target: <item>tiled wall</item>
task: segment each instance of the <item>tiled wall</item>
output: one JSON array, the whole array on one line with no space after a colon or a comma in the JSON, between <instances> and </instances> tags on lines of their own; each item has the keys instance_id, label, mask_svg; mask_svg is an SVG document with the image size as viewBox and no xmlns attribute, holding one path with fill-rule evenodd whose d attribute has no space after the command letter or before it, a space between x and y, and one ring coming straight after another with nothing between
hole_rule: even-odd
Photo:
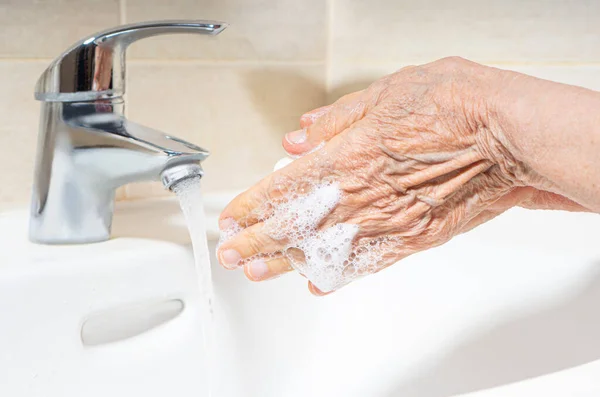
<instances>
[{"instance_id":1,"label":"tiled wall","mask_svg":"<svg viewBox=\"0 0 600 397\"><path fill-rule=\"evenodd\" d=\"M331 6L329 82L330 88L329 101L340 95L366 86L370 81L410 64L420 64L444 57L458 55L474 61L523 72L541 77L600 90L600 1L594 0L451 0L333 0Z\"/></svg>"},{"instance_id":2,"label":"tiled wall","mask_svg":"<svg viewBox=\"0 0 600 397\"><path fill-rule=\"evenodd\" d=\"M127 114L131 119L189 140L211 150L212 155L206 163L205 189L212 191L245 188L269 172L275 161L283 155L280 145L282 133L296 128L298 116L343 94L364 87L377 78L407 65L428 62L444 56L454 55L555 80L600 90L600 0L452 0L75 0L0 0L0 82L3 92L0 96L0 163L6 170L0 174L0 202L24 202L28 199L37 132L38 105L33 99L33 85L50 60L75 41L90 33L117 24L156 19L198 18L228 21L232 25L219 37L174 36L153 38L133 45L128 54ZM119 192L120 198L136 198L165 193L159 183L128 186Z\"/></svg>"},{"instance_id":3,"label":"tiled wall","mask_svg":"<svg viewBox=\"0 0 600 397\"><path fill-rule=\"evenodd\" d=\"M242 189L256 182L269 173L277 160L285 155L280 145L283 133L297 128L299 115L325 103L326 2L320 0L0 0L0 86L4 92L0 95L0 163L7 171L0 173L0 203L28 201L39 118L39 105L33 98L33 88L38 77L52 59L76 41L96 31L122 23L161 19L214 19L228 22L232 25L219 37L179 35L152 38L132 45L128 51L127 116L133 120L193 142L210 150L213 154L205 163L204 187L209 191ZM167 193L159 182L130 185L119 192L119 198L136 198Z\"/></svg>"}]
</instances>

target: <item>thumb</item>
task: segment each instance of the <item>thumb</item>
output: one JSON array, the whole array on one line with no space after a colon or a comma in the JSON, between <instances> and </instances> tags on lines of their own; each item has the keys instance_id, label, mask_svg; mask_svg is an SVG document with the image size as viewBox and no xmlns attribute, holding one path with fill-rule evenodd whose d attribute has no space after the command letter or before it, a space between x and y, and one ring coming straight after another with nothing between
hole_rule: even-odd
<instances>
[{"instance_id":1,"label":"thumb","mask_svg":"<svg viewBox=\"0 0 600 397\"><path fill-rule=\"evenodd\" d=\"M334 104L324 106L317 108L302 115L300 119L300 128L306 128L311 125L322 116L327 113L333 108Z\"/></svg>"},{"instance_id":2,"label":"thumb","mask_svg":"<svg viewBox=\"0 0 600 397\"><path fill-rule=\"evenodd\" d=\"M301 120L301 124L304 128L286 134L283 140L283 146L287 153L294 156L300 156L308 153L363 118L372 106L364 99L364 91L359 91L347 95L341 98L333 104L328 106L316 109L302 116Z\"/></svg>"}]
</instances>

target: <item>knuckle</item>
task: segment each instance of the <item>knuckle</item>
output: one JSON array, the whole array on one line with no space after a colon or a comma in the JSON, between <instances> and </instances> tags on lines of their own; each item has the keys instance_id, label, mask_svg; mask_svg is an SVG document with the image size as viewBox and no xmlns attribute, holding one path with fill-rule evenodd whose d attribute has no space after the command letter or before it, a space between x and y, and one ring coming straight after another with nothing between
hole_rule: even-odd
<instances>
[{"instance_id":1,"label":"knuckle","mask_svg":"<svg viewBox=\"0 0 600 397\"><path fill-rule=\"evenodd\" d=\"M287 258L283 257L281 257L267 262L267 264L270 270L278 274L290 271L293 269L290 263Z\"/></svg>"},{"instance_id":2,"label":"knuckle","mask_svg":"<svg viewBox=\"0 0 600 397\"><path fill-rule=\"evenodd\" d=\"M248 230L246 238L246 243L251 253L254 254L261 253L264 248L264 242L262 238L261 238L259 234L252 230Z\"/></svg>"},{"instance_id":3,"label":"knuckle","mask_svg":"<svg viewBox=\"0 0 600 397\"><path fill-rule=\"evenodd\" d=\"M244 197L240 202L238 207L242 209L244 213L248 214L253 208L253 206L250 200L246 197Z\"/></svg>"},{"instance_id":4,"label":"knuckle","mask_svg":"<svg viewBox=\"0 0 600 397\"><path fill-rule=\"evenodd\" d=\"M355 97L357 93L358 92L352 92L354 93L349 93L344 95L337 100L334 104L334 106L336 106L349 101Z\"/></svg>"},{"instance_id":5,"label":"knuckle","mask_svg":"<svg viewBox=\"0 0 600 397\"><path fill-rule=\"evenodd\" d=\"M398 72L407 72L416 68L418 68L421 66L413 65L407 65L398 70Z\"/></svg>"},{"instance_id":6,"label":"knuckle","mask_svg":"<svg viewBox=\"0 0 600 397\"><path fill-rule=\"evenodd\" d=\"M434 63L442 69L446 70L450 70L452 71L466 69L475 65L475 63L464 58L457 56L453 56L449 57L443 58Z\"/></svg>"},{"instance_id":7,"label":"knuckle","mask_svg":"<svg viewBox=\"0 0 600 397\"><path fill-rule=\"evenodd\" d=\"M313 124L307 128L307 133L308 137L312 139L324 137L331 133L333 131L335 131L336 115L340 110L336 107L331 111L321 117Z\"/></svg>"},{"instance_id":8,"label":"knuckle","mask_svg":"<svg viewBox=\"0 0 600 397\"><path fill-rule=\"evenodd\" d=\"M442 63L450 65L458 65L463 64L467 61L463 58L458 56L451 56L443 58L439 61Z\"/></svg>"},{"instance_id":9,"label":"knuckle","mask_svg":"<svg viewBox=\"0 0 600 397\"><path fill-rule=\"evenodd\" d=\"M388 75L382 77L370 84L368 88L367 87L367 92L372 96L377 94L387 87L388 86L391 79L392 79L392 75Z\"/></svg>"}]
</instances>

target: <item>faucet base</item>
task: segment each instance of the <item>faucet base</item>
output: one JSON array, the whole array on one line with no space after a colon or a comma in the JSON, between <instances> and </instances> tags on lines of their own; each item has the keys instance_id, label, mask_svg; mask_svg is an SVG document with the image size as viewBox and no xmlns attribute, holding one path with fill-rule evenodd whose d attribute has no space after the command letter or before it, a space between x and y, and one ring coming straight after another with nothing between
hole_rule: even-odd
<instances>
[{"instance_id":1,"label":"faucet base","mask_svg":"<svg viewBox=\"0 0 600 397\"><path fill-rule=\"evenodd\" d=\"M110 236L114 203L114 191L100 195L92 189L71 186L64 186L63 193L52 197L60 198L56 200L48 199L43 209L36 208L35 201L31 210L29 229L29 237L32 242L44 244L81 244L101 242L108 240Z\"/></svg>"}]
</instances>

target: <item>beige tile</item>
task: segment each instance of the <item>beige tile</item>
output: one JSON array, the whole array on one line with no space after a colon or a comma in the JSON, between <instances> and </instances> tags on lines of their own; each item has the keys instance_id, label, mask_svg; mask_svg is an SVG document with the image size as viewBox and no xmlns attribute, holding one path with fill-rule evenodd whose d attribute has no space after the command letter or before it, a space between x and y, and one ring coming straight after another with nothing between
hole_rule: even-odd
<instances>
[{"instance_id":1,"label":"beige tile","mask_svg":"<svg viewBox=\"0 0 600 397\"><path fill-rule=\"evenodd\" d=\"M126 198L126 192L127 188L126 186L122 186L116 190L115 199L118 201L125 200Z\"/></svg>"},{"instance_id":2,"label":"beige tile","mask_svg":"<svg viewBox=\"0 0 600 397\"><path fill-rule=\"evenodd\" d=\"M211 150L211 155L204 165L206 174L202 182L208 191L243 189L250 186L272 171L272 167L278 159L285 156L280 144L283 133L297 128L299 117L302 113L322 105L324 101L324 66L305 66L247 67L228 65L204 66L188 62L174 63L160 62L151 64L134 62L130 68L130 84L128 88L128 114L132 120L172 134ZM136 198L165 193L159 183L140 185L131 185L128 189L128 198Z\"/></svg>"},{"instance_id":3,"label":"beige tile","mask_svg":"<svg viewBox=\"0 0 600 397\"><path fill-rule=\"evenodd\" d=\"M332 103L340 97L347 94L367 88L371 83L384 76L393 73L406 65L398 63L358 64L339 62L335 62L330 66L329 79L329 90L327 96L327 102Z\"/></svg>"},{"instance_id":4,"label":"beige tile","mask_svg":"<svg viewBox=\"0 0 600 397\"><path fill-rule=\"evenodd\" d=\"M1 0L0 7L0 57L7 58L11 57L26 58L53 58L57 56L75 42L93 33L119 24L119 0Z\"/></svg>"},{"instance_id":5,"label":"beige tile","mask_svg":"<svg viewBox=\"0 0 600 397\"><path fill-rule=\"evenodd\" d=\"M600 61L600 1L586 0L579 1L565 0L531 1L511 0L499 1L463 0L444 1L436 0L335 0L333 11L332 42L332 58L337 61L362 61L369 62L387 60L402 62L427 62L444 56L455 55L486 62L519 61Z\"/></svg>"},{"instance_id":6,"label":"beige tile","mask_svg":"<svg viewBox=\"0 0 600 397\"><path fill-rule=\"evenodd\" d=\"M39 113L39 102L35 101L33 95L35 82L47 65L43 62L33 61L27 62L1 61L0 66L0 85L4 93L0 96L0 156L3 171L0 175L0 203L20 203L25 204L29 201L33 174L33 167L37 141Z\"/></svg>"},{"instance_id":7,"label":"beige tile","mask_svg":"<svg viewBox=\"0 0 600 397\"><path fill-rule=\"evenodd\" d=\"M224 21L231 25L217 37L192 36L186 35L151 38L133 45L130 54L132 58L184 59L269 60L321 60L325 59L326 37L326 0L222 0L218 1L210 0L126 0L127 22L160 19L206 19Z\"/></svg>"}]
</instances>

